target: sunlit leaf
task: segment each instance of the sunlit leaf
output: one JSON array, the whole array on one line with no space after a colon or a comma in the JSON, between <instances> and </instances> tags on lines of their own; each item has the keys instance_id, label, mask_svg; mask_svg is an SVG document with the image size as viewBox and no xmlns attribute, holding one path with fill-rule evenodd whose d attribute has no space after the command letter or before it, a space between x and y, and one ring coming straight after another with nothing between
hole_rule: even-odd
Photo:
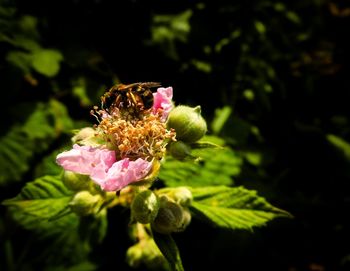
<instances>
[{"instance_id":1,"label":"sunlit leaf","mask_svg":"<svg viewBox=\"0 0 350 271\"><path fill-rule=\"evenodd\" d=\"M74 82L73 87L73 95L77 97L80 101L80 102L83 106L87 106L93 104L87 94L87 84L85 78L81 77Z\"/></svg>"},{"instance_id":2,"label":"sunlit leaf","mask_svg":"<svg viewBox=\"0 0 350 271\"><path fill-rule=\"evenodd\" d=\"M261 152L253 151L245 151L244 150L243 155L247 160L249 163L255 166L259 166L262 163L263 157Z\"/></svg>"},{"instance_id":3,"label":"sunlit leaf","mask_svg":"<svg viewBox=\"0 0 350 271\"><path fill-rule=\"evenodd\" d=\"M60 63L63 59L62 55L59 51L50 49L44 49L36 51L32 54L32 65L35 70L40 73L48 77L52 77L56 75L59 71L60 67Z\"/></svg>"},{"instance_id":4,"label":"sunlit leaf","mask_svg":"<svg viewBox=\"0 0 350 271\"><path fill-rule=\"evenodd\" d=\"M72 197L72 192L66 188L61 180L59 176L44 176L26 184L19 194L15 197L4 201L3 205L7 206L13 219L24 228L33 232L38 241L50 240L50 243L46 244L45 249L36 254L44 258L46 263L55 264L65 262L67 266L75 264L85 260L87 255L90 250L90 243L94 240L99 241L104 237L106 230L106 212L102 212L98 217L89 217L89 222L82 220L75 214L68 211L63 215L58 215L68 209L68 204ZM55 219L50 219L56 217Z\"/></svg>"},{"instance_id":5,"label":"sunlit leaf","mask_svg":"<svg viewBox=\"0 0 350 271\"><path fill-rule=\"evenodd\" d=\"M195 216L208 222L218 227L228 229L239 229L252 230L253 227L266 225L265 224L269 221L277 217L290 217L290 214L269 204L263 197L258 196L256 191L252 190L248 190L242 187L232 187L218 186L214 187L190 188L193 195L193 201L191 205L191 209Z\"/></svg>"},{"instance_id":6,"label":"sunlit leaf","mask_svg":"<svg viewBox=\"0 0 350 271\"><path fill-rule=\"evenodd\" d=\"M196 59L192 59L191 61L192 65L194 65L196 68L198 70L205 73L210 73L212 70L212 66L209 62Z\"/></svg>"},{"instance_id":7,"label":"sunlit leaf","mask_svg":"<svg viewBox=\"0 0 350 271\"><path fill-rule=\"evenodd\" d=\"M51 118L48 116L50 115L47 106L44 104L38 104L36 110L30 115L25 123L22 127L22 130L29 138L34 139L43 139L49 137L54 137L55 133L55 132Z\"/></svg>"},{"instance_id":8,"label":"sunlit leaf","mask_svg":"<svg viewBox=\"0 0 350 271\"><path fill-rule=\"evenodd\" d=\"M300 18L296 13L292 11L288 11L287 13L286 11L286 17L291 21L296 24L300 24L301 23L301 19Z\"/></svg>"},{"instance_id":9,"label":"sunlit leaf","mask_svg":"<svg viewBox=\"0 0 350 271\"><path fill-rule=\"evenodd\" d=\"M337 136L332 134L328 134L326 137L329 142L336 148L343 153L344 157L349 161L350 161L350 143L346 141L340 137Z\"/></svg>"},{"instance_id":10,"label":"sunlit leaf","mask_svg":"<svg viewBox=\"0 0 350 271\"><path fill-rule=\"evenodd\" d=\"M266 28L264 24L260 21L255 21L255 27L257 31L261 34L265 34L266 30Z\"/></svg>"},{"instance_id":11,"label":"sunlit leaf","mask_svg":"<svg viewBox=\"0 0 350 271\"><path fill-rule=\"evenodd\" d=\"M226 122L230 116L232 112L232 108L229 106L224 106L226 107L216 109L214 118L211 124L211 128L214 134L219 134Z\"/></svg>"},{"instance_id":12,"label":"sunlit leaf","mask_svg":"<svg viewBox=\"0 0 350 271\"><path fill-rule=\"evenodd\" d=\"M2 204L13 207L14 212L20 212L24 215L31 216L33 217L33 221L38 220L38 222L48 219L55 216L63 210L67 208L69 202L72 196L72 192L66 188L60 178L61 177L44 176L26 184L19 195L12 199L5 200Z\"/></svg>"},{"instance_id":13,"label":"sunlit leaf","mask_svg":"<svg viewBox=\"0 0 350 271\"><path fill-rule=\"evenodd\" d=\"M223 138L213 135L204 135L198 142L198 144L201 144L203 142L209 142L215 145L220 146L221 146L221 147L225 145L225 140ZM196 145L195 143L194 145Z\"/></svg>"},{"instance_id":14,"label":"sunlit leaf","mask_svg":"<svg viewBox=\"0 0 350 271\"><path fill-rule=\"evenodd\" d=\"M225 185L229 185L233 182L232 177L240 173L240 169L242 160L236 153L229 149L206 148L204 149L199 149L193 150L192 154L194 157L198 157L197 161L190 160L180 161L169 157L162 166L159 177L168 186L182 186L187 185L192 186Z\"/></svg>"},{"instance_id":15,"label":"sunlit leaf","mask_svg":"<svg viewBox=\"0 0 350 271\"><path fill-rule=\"evenodd\" d=\"M249 89L245 89L247 90L244 90L243 95L248 101L253 101L255 99L255 95L253 90Z\"/></svg>"}]
</instances>

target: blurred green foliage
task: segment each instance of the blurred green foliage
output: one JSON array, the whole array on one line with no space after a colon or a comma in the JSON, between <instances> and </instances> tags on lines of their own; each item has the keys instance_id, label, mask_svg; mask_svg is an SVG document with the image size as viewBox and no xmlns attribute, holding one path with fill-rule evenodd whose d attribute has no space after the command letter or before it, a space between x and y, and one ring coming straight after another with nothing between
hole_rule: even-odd
<instances>
[{"instance_id":1,"label":"blurred green foliage","mask_svg":"<svg viewBox=\"0 0 350 271\"><path fill-rule=\"evenodd\" d=\"M247 2L243 1L118 1L48 1L0 0L0 87L1 91L0 170L0 191L1 201L25 192L26 183L39 178L30 185L39 185L44 175L59 175L60 169L53 163L56 154L70 145L71 131L95 122L89 114L92 105L99 103L99 96L111 85L118 82L158 81L174 87L174 100L179 104L201 105L206 119L212 120L208 135L226 148L205 153L194 149L193 155L200 158L193 167L189 161L166 161L160 179L167 185L241 185L256 190L270 201L293 214L296 218L287 225L276 222L269 228L257 231L255 237L242 234L214 233L195 221L188 231L176 237L185 264L191 271L217 267L218 262L228 263L238 270L260 269L287 270L311 270L312 266L333 270L348 270L350 252L346 245L350 241L349 226L345 215L349 207L349 145L350 140L349 115L350 60L348 35L350 5L345 1L314 0L286 2L268 0ZM90 230L105 232L103 218L82 236L75 230L87 224L74 219L69 219L70 226L57 234L61 238L45 240L28 231L27 219L9 216L2 205L0 221L0 249L0 270L84 270L105 269L112 264L118 269L126 269L124 253L130 244L124 235L127 224L118 224L117 218L126 216L118 207L109 216L109 238L91 252L94 263L87 261L87 255L92 250L88 236ZM47 247L42 253L32 250L36 246ZM21 227L14 227L13 219L20 222ZM41 223L36 223L31 229L40 229ZM66 220L55 220L53 226ZM68 257L73 251L77 258ZM50 178L46 184L57 182Z\"/></svg>"}]
</instances>

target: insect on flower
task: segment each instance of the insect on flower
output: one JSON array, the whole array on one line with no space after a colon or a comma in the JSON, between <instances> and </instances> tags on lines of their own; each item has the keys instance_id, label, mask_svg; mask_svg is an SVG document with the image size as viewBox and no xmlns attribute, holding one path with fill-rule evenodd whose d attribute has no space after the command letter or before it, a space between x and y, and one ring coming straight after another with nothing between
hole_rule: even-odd
<instances>
[{"instance_id":1,"label":"insect on flower","mask_svg":"<svg viewBox=\"0 0 350 271\"><path fill-rule=\"evenodd\" d=\"M74 138L74 148L57 155L56 162L68 171L89 176L93 182L100 186L103 191L119 191L130 184L143 180L152 181L159 171L159 162L164 156L166 152L166 147L169 142L176 141L174 129L166 127L166 122L169 112L173 107L172 98L172 87L160 88L154 93L149 89L160 85L159 83L149 82L147 83L136 83L128 85L117 85L111 88L101 99L104 104L109 103L109 107L99 109L96 105L90 113L97 118L98 124L91 128L82 129Z\"/></svg>"},{"instance_id":2,"label":"insect on flower","mask_svg":"<svg viewBox=\"0 0 350 271\"><path fill-rule=\"evenodd\" d=\"M152 108L154 99L151 88L161 87L161 84L157 82L138 82L140 83L126 84L117 84L112 87L101 97L102 107L106 106L108 108L112 107L116 107L120 109L132 107L138 110L146 110Z\"/></svg>"}]
</instances>

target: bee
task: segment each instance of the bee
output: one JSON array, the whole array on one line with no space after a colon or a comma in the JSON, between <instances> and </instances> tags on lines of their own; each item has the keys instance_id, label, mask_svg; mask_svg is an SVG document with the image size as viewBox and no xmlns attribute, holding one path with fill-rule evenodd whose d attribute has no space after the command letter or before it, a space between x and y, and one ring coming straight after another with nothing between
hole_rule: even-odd
<instances>
[{"instance_id":1,"label":"bee","mask_svg":"<svg viewBox=\"0 0 350 271\"><path fill-rule=\"evenodd\" d=\"M122 84L118 84L111 87L101 98L102 106L103 108L105 104L109 108L112 106L116 106L119 108L126 108L131 107L135 108L139 110L145 110L150 109L153 105L153 94L151 88L159 87L162 85L157 82L138 82L140 83L127 84L129 85Z\"/></svg>"}]
</instances>

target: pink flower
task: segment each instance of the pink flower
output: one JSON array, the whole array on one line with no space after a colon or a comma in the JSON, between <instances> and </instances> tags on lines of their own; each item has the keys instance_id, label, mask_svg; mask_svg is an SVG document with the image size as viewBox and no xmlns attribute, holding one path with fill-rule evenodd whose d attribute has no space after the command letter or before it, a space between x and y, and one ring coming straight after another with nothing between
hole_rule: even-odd
<instances>
[{"instance_id":1,"label":"pink flower","mask_svg":"<svg viewBox=\"0 0 350 271\"><path fill-rule=\"evenodd\" d=\"M96 171L90 176L96 183L100 185L103 190L108 191L115 191L119 190L132 183L136 182L144 178L149 172L152 166L152 163L147 161L140 158L134 161L130 161L128 157L113 164L113 165L107 172L100 170L101 171Z\"/></svg>"},{"instance_id":2,"label":"pink flower","mask_svg":"<svg viewBox=\"0 0 350 271\"><path fill-rule=\"evenodd\" d=\"M96 169L103 170L107 171L113 164L116 161L115 152L106 149L96 148L89 146L81 146L74 144L72 150L63 152L56 157L56 162L66 170L72 171L80 174L91 175Z\"/></svg>"},{"instance_id":3,"label":"pink flower","mask_svg":"<svg viewBox=\"0 0 350 271\"><path fill-rule=\"evenodd\" d=\"M157 113L159 109L163 111L161 116L162 122L166 120L170 111L172 110L173 106L172 99L173 95L173 91L172 87L167 87L169 88L158 88L156 93L153 93L154 99L153 109L153 113Z\"/></svg>"},{"instance_id":4,"label":"pink flower","mask_svg":"<svg viewBox=\"0 0 350 271\"><path fill-rule=\"evenodd\" d=\"M90 175L90 178L96 183L101 186L102 189L106 191L115 191L123 188L131 183L139 181L147 175L152 166L152 163L140 158L135 161L131 161L127 158L116 162L115 152L106 149L96 148L88 146L80 146L75 144L72 150L64 152L58 155L55 161L66 170L72 171L81 174Z\"/></svg>"}]
</instances>

